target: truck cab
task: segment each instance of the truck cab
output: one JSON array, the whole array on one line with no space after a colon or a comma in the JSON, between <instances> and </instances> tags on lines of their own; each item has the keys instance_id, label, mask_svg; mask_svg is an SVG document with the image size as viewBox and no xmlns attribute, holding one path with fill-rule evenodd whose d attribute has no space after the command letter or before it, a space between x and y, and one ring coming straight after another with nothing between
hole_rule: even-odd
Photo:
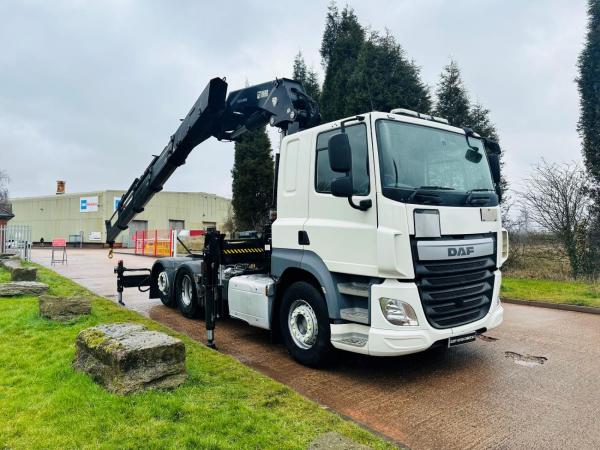
<instances>
[{"instance_id":1,"label":"truck cab","mask_svg":"<svg viewBox=\"0 0 600 450\"><path fill-rule=\"evenodd\" d=\"M324 333L334 348L372 355L393 356L418 352L436 345L450 346L475 339L475 335L498 326L502 322L503 310L499 298L501 278L500 268L508 256L507 233L502 229L497 186L499 179L497 155L490 152L485 140L469 130L451 126L442 119L405 110L394 110L390 113L374 112L314 127L285 137L281 144L277 191L277 218L272 225L271 275L275 280L276 291L272 305L272 327L278 321L286 344L295 358L309 364L315 359Z\"/></svg>"}]
</instances>

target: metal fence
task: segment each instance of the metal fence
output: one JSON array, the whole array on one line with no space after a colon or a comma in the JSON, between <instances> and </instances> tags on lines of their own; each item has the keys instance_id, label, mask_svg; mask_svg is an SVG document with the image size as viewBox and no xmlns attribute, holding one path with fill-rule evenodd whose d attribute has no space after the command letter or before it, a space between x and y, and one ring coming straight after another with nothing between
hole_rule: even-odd
<instances>
[{"instance_id":1,"label":"metal fence","mask_svg":"<svg viewBox=\"0 0 600 450\"><path fill-rule=\"evenodd\" d=\"M31 257L32 237L31 227L26 225L0 225L0 253L18 254L22 259L30 261Z\"/></svg>"}]
</instances>

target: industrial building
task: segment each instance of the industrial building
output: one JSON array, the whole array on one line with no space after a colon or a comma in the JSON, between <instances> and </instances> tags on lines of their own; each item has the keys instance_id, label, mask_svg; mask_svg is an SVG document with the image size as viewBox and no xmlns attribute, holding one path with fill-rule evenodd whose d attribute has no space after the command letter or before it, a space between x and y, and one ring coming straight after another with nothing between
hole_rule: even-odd
<instances>
[{"instance_id":1,"label":"industrial building","mask_svg":"<svg viewBox=\"0 0 600 450\"><path fill-rule=\"evenodd\" d=\"M17 198L11 199L13 218L10 225L29 225L32 229L32 238L34 242L49 242L56 238L63 238L72 244L80 243L102 245L105 241L105 221L112 216L124 191L114 190L64 194L64 185L59 184L56 195L35 197ZM191 229L204 229L215 226L221 230L229 217L230 200L213 194L197 192L158 192L143 211L131 223L128 230L121 233L116 243L129 248L132 244L132 238L135 231L146 230Z\"/></svg>"}]
</instances>

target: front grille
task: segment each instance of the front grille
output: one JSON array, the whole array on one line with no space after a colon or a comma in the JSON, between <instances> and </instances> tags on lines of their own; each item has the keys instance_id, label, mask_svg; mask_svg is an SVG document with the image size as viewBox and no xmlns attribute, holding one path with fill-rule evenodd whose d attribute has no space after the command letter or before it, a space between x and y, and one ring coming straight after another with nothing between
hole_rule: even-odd
<instances>
[{"instance_id":1,"label":"front grille","mask_svg":"<svg viewBox=\"0 0 600 450\"><path fill-rule=\"evenodd\" d=\"M416 249L416 241L413 241L413 253L416 281L425 315L431 326L440 329L455 327L476 321L484 317L490 309L494 286L495 254L482 257L453 260L419 261Z\"/></svg>"}]
</instances>

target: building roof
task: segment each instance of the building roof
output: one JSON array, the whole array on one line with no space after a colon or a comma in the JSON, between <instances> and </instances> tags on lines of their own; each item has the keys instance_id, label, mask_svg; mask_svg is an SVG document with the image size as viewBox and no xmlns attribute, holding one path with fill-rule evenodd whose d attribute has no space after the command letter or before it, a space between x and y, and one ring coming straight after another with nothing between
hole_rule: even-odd
<instances>
[{"instance_id":1,"label":"building roof","mask_svg":"<svg viewBox=\"0 0 600 450\"><path fill-rule=\"evenodd\" d=\"M26 200L43 200L52 199L69 198L85 196L98 196L107 193L118 193L119 196L127 190L119 189L107 189L107 190L75 192L70 192L62 194L52 194L35 196L19 197L12 197L11 202ZM230 201L231 199L217 194L198 191L172 191L164 190L159 192L162 194L187 194L200 195L208 197L218 198Z\"/></svg>"},{"instance_id":2,"label":"building roof","mask_svg":"<svg viewBox=\"0 0 600 450\"><path fill-rule=\"evenodd\" d=\"M14 216L10 210L9 208L8 208L4 205L0 205L0 219L5 220L9 220L13 218Z\"/></svg>"}]
</instances>

